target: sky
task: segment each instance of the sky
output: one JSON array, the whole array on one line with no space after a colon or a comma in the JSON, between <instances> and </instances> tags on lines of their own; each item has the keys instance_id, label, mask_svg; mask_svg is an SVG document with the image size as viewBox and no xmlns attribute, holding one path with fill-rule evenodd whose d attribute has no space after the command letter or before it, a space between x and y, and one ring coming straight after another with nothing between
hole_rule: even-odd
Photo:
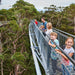
<instances>
[{"instance_id":1,"label":"sky","mask_svg":"<svg viewBox=\"0 0 75 75\"><path fill-rule=\"evenodd\" d=\"M49 7L51 5L56 5L57 7L60 6L64 6L62 7L68 6L73 3L75 3L75 0L23 0L33 4L36 8L37 10L41 10L45 7ZM19 0L2 0L2 4L0 5L0 9L6 9L11 8L14 3L17 3L15 2Z\"/></svg>"}]
</instances>

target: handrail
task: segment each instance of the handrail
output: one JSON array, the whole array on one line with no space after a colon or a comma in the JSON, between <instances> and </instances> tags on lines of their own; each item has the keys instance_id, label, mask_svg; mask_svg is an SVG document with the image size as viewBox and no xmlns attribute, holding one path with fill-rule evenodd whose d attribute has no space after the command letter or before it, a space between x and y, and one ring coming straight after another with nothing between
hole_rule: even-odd
<instances>
[{"instance_id":1,"label":"handrail","mask_svg":"<svg viewBox=\"0 0 75 75\"><path fill-rule=\"evenodd\" d=\"M75 36L64 31L54 28L52 28L60 32L73 37L74 39L75 37Z\"/></svg>"},{"instance_id":2,"label":"handrail","mask_svg":"<svg viewBox=\"0 0 75 75\"><path fill-rule=\"evenodd\" d=\"M75 35L71 34L61 30L57 29L53 27L52 26L53 29L60 32L73 37L74 39L75 37ZM40 21L39 23L41 23Z\"/></svg>"},{"instance_id":3,"label":"handrail","mask_svg":"<svg viewBox=\"0 0 75 75\"><path fill-rule=\"evenodd\" d=\"M54 42L47 36L58 48L59 49L60 49L63 54L74 64L72 65L75 65L75 61L69 56L65 53L63 49ZM36 27L36 23L35 25L34 21L32 21L34 24ZM38 28L37 26L38 30L40 29ZM48 41L46 39L44 40ZM49 42L47 42L47 43L48 43Z\"/></svg>"},{"instance_id":4,"label":"handrail","mask_svg":"<svg viewBox=\"0 0 75 75\"><path fill-rule=\"evenodd\" d=\"M29 29L29 36L31 41L30 41L32 53L33 55L35 66L37 75L41 75L41 72L39 66L38 61L35 55L34 48L32 42L30 31Z\"/></svg>"},{"instance_id":5,"label":"handrail","mask_svg":"<svg viewBox=\"0 0 75 75\"><path fill-rule=\"evenodd\" d=\"M41 54L41 57L43 62L40 62L43 67L44 68L46 75L48 75L47 64L46 63L47 61L45 61L44 57L43 57L43 54ZM47 42L46 38L44 36L38 27L36 25L34 25L35 24L34 21L31 21L33 24L37 29L39 31L42 37L44 38L45 41ZM39 48L41 50L40 48ZM38 58L38 57L37 58ZM38 60L39 60L39 59Z\"/></svg>"},{"instance_id":6,"label":"handrail","mask_svg":"<svg viewBox=\"0 0 75 75\"><path fill-rule=\"evenodd\" d=\"M69 56L64 52L64 50L53 41L49 38L49 36L45 34L56 46L57 47L58 47L63 54L75 65L75 61Z\"/></svg>"}]
</instances>

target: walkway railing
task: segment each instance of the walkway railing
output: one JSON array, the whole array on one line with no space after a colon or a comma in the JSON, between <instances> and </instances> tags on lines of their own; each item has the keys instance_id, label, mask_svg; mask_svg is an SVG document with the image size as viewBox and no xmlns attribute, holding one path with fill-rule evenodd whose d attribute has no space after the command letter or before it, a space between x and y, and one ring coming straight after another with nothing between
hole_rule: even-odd
<instances>
[{"instance_id":1,"label":"walkway railing","mask_svg":"<svg viewBox=\"0 0 75 75\"><path fill-rule=\"evenodd\" d=\"M32 45L34 49L35 55L41 64L45 71L46 75L54 75L53 66L53 64L56 64L52 62L51 53L51 51L54 51L54 47L53 49L52 47L48 45L49 37L43 35L43 33L34 22L35 21L31 21L30 25L29 26L29 34L32 34L30 36L32 40L33 41L29 40L32 42ZM52 30L58 34L58 39L60 42L60 48L59 46L57 46L61 51L62 53L66 55L69 60L75 65L75 61L65 53L64 52L62 48L61 47L63 45L64 45L65 39L69 36L55 29ZM74 68L71 72L63 63L61 66L62 58L59 54L56 53L58 58L57 63L58 66L62 69L63 66L65 73L65 74L62 72L64 71L60 72L59 71L55 72L58 73L55 75L61 75L61 74L65 75L75 75ZM35 68L37 69L35 70L40 72L37 68ZM40 22L39 25L41 25ZM36 66L36 64L34 65Z\"/></svg>"}]
</instances>

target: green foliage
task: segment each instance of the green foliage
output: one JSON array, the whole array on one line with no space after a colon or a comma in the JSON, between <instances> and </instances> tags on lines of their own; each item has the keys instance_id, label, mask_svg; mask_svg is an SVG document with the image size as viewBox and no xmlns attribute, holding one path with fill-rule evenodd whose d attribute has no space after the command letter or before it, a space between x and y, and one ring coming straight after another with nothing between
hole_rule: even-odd
<instances>
[{"instance_id":1,"label":"green foliage","mask_svg":"<svg viewBox=\"0 0 75 75\"><path fill-rule=\"evenodd\" d=\"M0 15L0 21L6 21L6 17L2 15Z\"/></svg>"},{"instance_id":2,"label":"green foliage","mask_svg":"<svg viewBox=\"0 0 75 75\"><path fill-rule=\"evenodd\" d=\"M14 54L13 55L11 58L11 60L14 60L13 64L14 63L15 64L19 64L24 66L24 62L25 58L24 55L19 52L17 52Z\"/></svg>"},{"instance_id":3,"label":"green foliage","mask_svg":"<svg viewBox=\"0 0 75 75\"><path fill-rule=\"evenodd\" d=\"M27 2L22 1L24 0L20 0L16 2L17 3L13 5L13 7L7 10L5 9L0 10L0 20L3 21L9 21L9 23L5 26L1 27L0 30L2 36L1 37L2 46L3 50L3 56L1 53L0 58L0 60L3 60L3 64L4 68L3 67L4 73L4 75L9 75L11 71L12 73L13 71L13 75L14 75L15 71L15 65L20 65L18 71L20 71L24 69L26 69L23 73L22 75L35 75L35 69L33 61L32 54L30 48L29 38L28 31L28 26L31 18L32 20L35 16L36 18L39 16L37 16L39 13L34 6L34 5L31 4Z\"/></svg>"},{"instance_id":4,"label":"green foliage","mask_svg":"<svg viewBox=\"0 0 75 75\"><path fill-rule=\"evenodd\" d=\"M75 31L74 30L74 25L75 27L74 23L75 11L75 4L71 4L70 6L64 7L57 7L54 5L50 5L50 7L46 7L43 9L48 9L44 12L46 13L42 13L42 16L46 18L47 21L52 22L53 26L68 32L71 33L72 30L72 35ZM66 27L67 27L67 28L66 29Z\"/></svg>"},{"instance_id":5,"label":"green foliage","mask_svg":"<svg viewBox=\"0 0 75 75\"><path fill-rule=\"evenodd\" d=\"M14 16L12 16L10 20L16 20L18 19Z\"/></svg>"},{"instance_id":6,"label":"green foliage","mask_svg":"<svg viewBox=\"0 0 75 75\"><path fill-rule=\"evenodd\" d=\"M1 53L0 56L0 60L4 60L4 57Z\"/></svg>"},{"instance_id":7,"label":"green foliage","mask_svg":"<svg viewBox=\"0 0 75 75\"><path fill-rule=\"evenodd\" d=\"M9 25L10 23L10 29L14 32L16 32L20 30L21 32L21 29L18 24L17 24L15 20L11 20L13 21L10 21Z\"/></svg>"},{"instance_id":8,"label":"green foliage","mask_svg":"<svg viewBox=\"0 0 75 75\"><path fill-rule=\"evenodd\" d=\"M10 20L12 16L14 13L10 10L3 9L1 10L0 11L0 15L3 15L0 17L4 16L5 17L4 20L9 20ZM6 19L6 18L7 18L8 19Z\"/></svg>"}]
</instances>

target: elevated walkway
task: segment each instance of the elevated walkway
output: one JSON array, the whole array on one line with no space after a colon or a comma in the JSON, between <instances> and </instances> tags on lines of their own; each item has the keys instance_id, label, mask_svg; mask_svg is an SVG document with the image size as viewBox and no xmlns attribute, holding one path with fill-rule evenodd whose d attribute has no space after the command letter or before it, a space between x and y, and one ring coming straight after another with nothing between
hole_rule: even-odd
<instances>
[{"instance_id":1,"label":"elevated walkway","mask_svg":"<svg viewBox=\"0 0 75 75\"><path fill-rule=\"evenodd\" d=\"M60 47L65 44L65 41L68 36L70 36L74 38L74 50L75 48L75 36L60 30L55 28L53 28L53 31L57 33L58 35L58 39L60 43L60 46L56 45L61 51L65 56L66 54L66 56L73 64L73 69L71 72L63 63L61 66L62 58L58 53L57 55L58 59L57 60L57 66L60 66L58 67L63 68L64 72L63 71L61 72L57 71L56 74L54 74L52 67L53 67L52 63L53 65L52 60L50 54L51 56L51 50L54 50L54 48L52 48L52 47L48 45L48 42L50 38L46 35L44 35L44 33L37 27L41 25L40 21L38 24L38 26L36 25L34 21L31 21L29 25L29 34L31 46L31 48L34 60L36 71L37 75L42 75L42 74L38 61L40 62L44 70L46 75L71 75L75 75L75 66L74 68L75 64L75 60L73 60L75 59L75 55L74 55L74 59L71 58L72 57L70 57L65 53L64 52L62 48Z\"/></svg>"}]
</instances>

